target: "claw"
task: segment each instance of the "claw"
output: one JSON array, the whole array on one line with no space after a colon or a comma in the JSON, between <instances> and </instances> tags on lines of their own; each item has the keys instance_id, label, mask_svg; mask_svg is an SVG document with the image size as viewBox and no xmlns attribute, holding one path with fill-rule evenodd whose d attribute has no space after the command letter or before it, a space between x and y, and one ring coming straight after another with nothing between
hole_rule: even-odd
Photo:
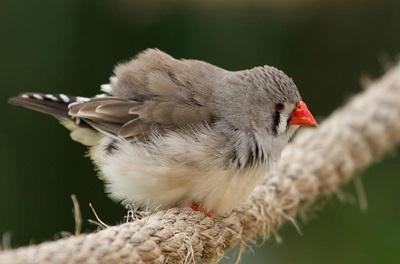
<instances>
[{"instance_id":1,"label":"claw","mask_svg":"<svg viewBox=\"0 0 400 264\"><path fill-rule=\"evenodd\" d=\"M192 205L191 206L191 207L194 211L198 211L203 213L207 215L207 216L212 218L214 217L214 213L211 212L203 209L201 206L194 204Z\"/></svg>"}]
</instances>

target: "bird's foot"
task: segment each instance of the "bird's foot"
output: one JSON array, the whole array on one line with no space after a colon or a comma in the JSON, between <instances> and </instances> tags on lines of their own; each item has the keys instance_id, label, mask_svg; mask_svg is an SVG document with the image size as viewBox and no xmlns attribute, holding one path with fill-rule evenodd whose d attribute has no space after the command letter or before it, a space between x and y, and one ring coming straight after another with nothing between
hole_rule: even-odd
<instances>
[{"instance_id":1,"label":"bird's foot","mask_svg":"<svg viewBox=\"0 0 400 264\"><path fill-rule=\"evenodd\" d=\"M211 212L203 209L202 207L196 204L192 204L194 205L191 205L191 207L193 210L201 212L207 215L207 216L212 218L213 216L214 218L214 213Z\"/></svg>"}]
</instances>

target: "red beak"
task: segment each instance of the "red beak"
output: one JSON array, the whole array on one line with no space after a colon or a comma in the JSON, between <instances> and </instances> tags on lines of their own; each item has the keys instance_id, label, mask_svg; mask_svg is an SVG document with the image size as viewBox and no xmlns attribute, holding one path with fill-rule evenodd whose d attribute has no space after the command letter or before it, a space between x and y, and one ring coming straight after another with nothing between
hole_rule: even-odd
<instances>
[{"instance_id":1,"label":"red beak","mask_svg":"<svg viewBox=\"0 0 400 264\"><path fill-rule=\"evenodd\" d=\"M317 122L316 121L306 105L303 101L300 101L296 109L293 113L289 122L289 124L294 125L314 126L318 126Z\"/></svg>"}]
</instances>

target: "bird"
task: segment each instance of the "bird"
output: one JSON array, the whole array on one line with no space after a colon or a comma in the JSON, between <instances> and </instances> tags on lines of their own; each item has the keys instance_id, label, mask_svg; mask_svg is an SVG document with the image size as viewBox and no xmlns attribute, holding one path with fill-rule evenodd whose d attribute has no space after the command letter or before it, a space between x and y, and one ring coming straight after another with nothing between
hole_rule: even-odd
<instances>
[{"instance_id":1,"label":"bird","mask_svg":"<svg viewBox=\"0 0 400 264\"><path fill-rule=\"evenodd\" d=\"M101 85L101 93L92 97L73 96L62 94L24 93L9 99L9 103L52 115L69 130L72 139L88 147L88 154L97 170L99 178L105 181L105 192L114 200L123 204L131 204L151 210L175 207L190 207L209 216L225 216L230 214L235 206L248 197L255 186L266 178L269 172L278 161L282 151L299 126L317 126L317 122L302 99L294 81L281 70L267 65L239 71L229 71L200 60L186 59L177 59L158 49L146 49L131 59L116 65L109 83Z\"/></svg>"}]
</instances>

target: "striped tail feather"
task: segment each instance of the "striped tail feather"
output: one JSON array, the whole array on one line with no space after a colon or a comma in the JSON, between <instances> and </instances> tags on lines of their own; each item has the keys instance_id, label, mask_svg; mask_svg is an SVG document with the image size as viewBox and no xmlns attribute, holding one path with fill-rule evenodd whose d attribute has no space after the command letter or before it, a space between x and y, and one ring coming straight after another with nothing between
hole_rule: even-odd
<instances>
[{"instance_id":1,"label":"striped tail feather","mask_svg":"<svg viewBox=\"0 0 400 264\"><path fill-rule=\"evenodd\" d=\"M68 115L69 109L72 105L82 103L87 101L91 98L89 98L59 94L26 93L23 93L18 96L10 98L8 102L14 105L23 107L47 114L54 116L59 120L61 124L71 131L70 135L73 140L87 146L92 146L97 145L101 137L99 133L92 129L90 125L79 118Z\"/></svg>"},{"instance_id":2,"label":"striped tail feather","mask_svg":"<svg viewBox=\"0 0 400 264\"><path fill-rule=\"evenodd\" d=\"M64 118L71 119L71 117L68 113L70 105L74 103L79 103L88 101L90 99L83 97L66 95L64 94L53 94L31 93L23 93L18 96L10 98L8 102L14 105L23 107L54 116Z\"/></svg>"}]
</instances>

